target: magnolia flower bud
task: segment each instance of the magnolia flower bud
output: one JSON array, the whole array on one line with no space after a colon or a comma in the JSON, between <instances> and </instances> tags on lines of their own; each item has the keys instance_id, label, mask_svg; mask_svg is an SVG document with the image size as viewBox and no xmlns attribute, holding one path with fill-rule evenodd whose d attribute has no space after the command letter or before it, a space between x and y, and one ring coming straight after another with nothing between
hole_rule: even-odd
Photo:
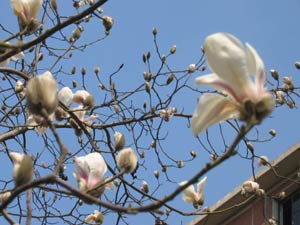
<instances>
[{"instance_id":1,"label":"magnolia flower bud","mask_svg":"<svg viewBox=\"0 0 300 225\"><path fill-rule=\"evenodd\" d=\"M33 166L32 159L30 156L23 154L22 154L15 152L10 152L9 154L11 158L13 161L14 167L13 172L13 176L15 184L15 186L18 186L24 184L28 182L32 179L33 171Z\"/></svg>"},{"instance_id":2,"label":"magnolia flower bud","mask_svg":"<svg viewBox=\"0 0 300 225\"><path fill-rule=\"evenodd\" d=\"M141 188L141 191L145 193L149 193L149 186L147 182L143 180Z\"/></svg>"},{"instance_id":3,"label":"magnolia flower bud","mask_svg":"<svg viewBox=\"0 0 300 225\"><path fill-rule=\"evenodd\" d=\"M168 77L166 83L167 85L171 83L174 79L175 76L174 73L171 73Z\"/></svg>"},{"instance_id":4,"label":"magnolia flower bud","mask_svg":"<svg viewBox=\"0 0 300 225\"><path fill-rule=\"evenodd\" d=\"M298 69L300 69L300 62L298 61L296 62L295 63L295 67Z\"/></svg>"},{"instance_id":5,"label":"magnolia flower bud","mask_svg":"<svg viewBox=\"0 0 300 225\"><path fill-rule=\"evenodd\" d=\"M114 23L114 22L113 18L112 18L108 16L104 16L102 17L103 21L102 20L103 26L104 26L106 31L110 31L110 30L112 27Z\"/></svg>"},{"instance_id":6,"label":"magnolia flower bud","mask_svg":"<svg viewBox=\"0 0 300 225\"><path fill-rule=\"evenodd\" d=\"M278 80L279 79L279 75L277 71L273 69L270 70L271 76L275 79L273 80Z\"/></svg>"},{"instance_id":7,"label":"magnolia flower bud","mask_svg":"<svg viewBox=\"0 0 300 225\"><path fill-rule=\"evenodd\" d=\"M150 83L149 82L145 82L145 88L147 93L150 93L151 89Z\"/></svg>"},{"instance_id":8,"label":"magnolia flower bud","mask_svg":"<svg viewBox=\"0 0 300 225\"><path fill-rule=\"evenodd\" d=\"M89 109L94 107L94 99L92 95L88 92L84 90L78 90L73 96L73 101L77 103L82 103L84 106L89 108Z\"/></svg>"},{"instance_id":9,"label":"magnolia flower bud","mask_svg":"<svg viewBox=\"0 0 300 225\"><path fill-rule=\"evenodd\" d=\"M6 192L2 192L0 195L0 202L4 202L5 201L11 196L11 192L9 191L4 191Z\"/></svg>"},{"instance_id":10,"label":"magnolia flower bud","mask_svg":"<svg viewBox=\"0 0 300 225\"><path fill-rule=\"evenodd\" d=\"M55 0L51 0L50 4L52 8L53 8L56 12L58 8L57 1Z\"/></svg>"},{"instance_id":11,"label":"magnolia flower bud","mask_svg":"<svg viewBox=\"0 0 300 225\"><path fill-rule=\"evenodd\" d=\"M135 151L130 148L126 148L122 150L121 150L116 157L117 165L117 166L121 172L129 173L133 173L134 172L136 168L138 163L137 160L138 160Z\"/></svg>"},{"instance_id":12,"label":"magnolia flower bud","mask_svg":"<svg viewBox=\"0 0 300 225\"><path fill-rule=\"evenodd\" d=\"M114 137L114 146L117 151L123 149L125 145L125 136L119 132L115 132Z\"/></svg>"},{"instance_id":13,"label":"magnolia flower bud","mask_svg":"<svg viewBox=\"0 0 300 225\"><path fill-rule=\"evenodd\" d=\"M160 171L155 170L154 173L155 178L157 178L158 179L160 175L159 172Z\"/></svg>"},{"instance_id":14,"label":"magnolia flower bud","mask_svg":"<svg viewBox=\"0 0 300 225\"><path fill-rule=\"evenodd\" d=\"M155 37L157 34L157 28L154 27L152 30L152 33Z\"/></svg>"},{"instance_id":15,"label":"magnolia flower bud","mask_svg":"<svg viewBox=\"0 0 300 225\"><path fill-rule=\"evenodd\" d=\"M176 51L176 45L173 45L170 49L170 54L174 54Z\"/></svg>"},{"instance_id":16,"label":"magnolia flower bud","mask_svg":"<svg viewBox=\"0 0 300 225\"><path fill-rule=\"evenodd\" d=\"M196 65L195 64L191 64L189 65L187 71L188 69L188 73L192 73L196 71Z\"/></svg>"},{"instance_id":17,"label":"magnolia flower bud","mask_svg":"<svg viewBox=\"0 0 300 225\"><path fill-rule=\"evenodd\" d=\"M257 164L259 166L257 167L264 166L268 165L268 161L269 161L267 157L268 156L260 156L260 157Z\"/></svg>"},{"instance_id":18,"label":"magnolia flower bud","mask_svg":"<svg viewBox=\"0 0 300 225\"><path fill-rule=\"evenodd\" d=\"M276 130L272 129L269 131L269 134L273 136L274 138L276 135Z\"/></svg>"},{"instance_id":19,"label":"magnolia flower bud","mask_svg":"<svg viewBox=\"0 0 300 225\"><path fill-rule=\"evenodd\" d=\"M15 92L18 93L22 92L24 90L24 86L22 81L18 80L16 83L15 88Z\"/></svg>"},{"instance_id":20,"label":"magnolia flower bud","mask_svg":"<svg viewBox=\"0 0 300 225\"><path fill-rule=\"evenodd\" d=\"M43 110L45 110L48 115L52 114L56 109L58 105L57 92L57 84L55 80L53 78L51 72L48 71L43 74L39 76L30 79L27 84L26 88L26 92L27 106L30 112L34 114L41 115L43 115Z\"/></svg>"},{"instance_id":21,"label":"magnolia flower bud","mask_svg":"<svg viewBox=\"0 0 300 225\"><path fill-rule=\"evenodd\" d=\"M292 77L285 76L284 78L283 76L283 82L288 85L292 85Z\"/></svg>"},{"instance_id":22,"label":"magnolia flower bud","mask_svg":"<svg viewBox=\"0 0 300 225\"><path fill-rule=\"evenodd\" d=\"M184 164L183 160L179 160L177 163L178 168L182 168L184 165Z\"/></svg>"},{"instance_id":23,"label":"magnolia flower bud","mask_svg":"<svg viewBox=\"0 0 300 225\"><path fill-rule=\"evenodd\" d=\"M97 67L94 67L94 72L97 76L98 75L100 71L100 67L99 66L95 66Z\"/></svg>"}]
</instances>

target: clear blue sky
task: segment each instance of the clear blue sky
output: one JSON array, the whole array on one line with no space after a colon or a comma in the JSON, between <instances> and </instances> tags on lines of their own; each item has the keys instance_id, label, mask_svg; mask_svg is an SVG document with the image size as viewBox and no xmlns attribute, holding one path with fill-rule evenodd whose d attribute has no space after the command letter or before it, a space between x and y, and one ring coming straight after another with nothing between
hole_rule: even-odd
<instances>
[{"instance_id":1,"label":"clear blue sky","mask_svg":"<svg viewBox=\"0 0 300 225\"><path fill-rule=\"evenodd\" d=\"M205 1L193 0L182 1L176 0L159 0L143 1L139 0L123 1L109 0L103 8L104 14L115 18L115 24L111 31L111 35L104 41L80 54L75 54L72 60L66 61L65 68L75 65L84 66L92 73L93 67L99 65L103 74L108 74L116 70L124 62L124 68L121 73L124 78L119 85L124 88L131 86L133 82L140 81L143 72L146 68L142 62L142 54L149 50L154 53L153 39L151 31L154 26L158 29L158 39L161 51L167 54L172 45L177 44L177 52L171 60L171 64L174 69L185 69L188 65L197 61L201 55L200 48L206 36L216 32L228 32L236 36L243 42L249 42L257 50L264 62L267 70L277 69L281 76L293 76L294 85L299 87L299 80L300 72L295 69L294 62L300 60L300 31L299 27L300 15L300 0L277 1L269 0L225 0L209 0ZM277 157L290 146L299 141L299 109L290 110L285 106L275 110L271 117L258 127L261 137L269 138L268 132L271 128L277 130L277 137L270 142L254 145L258 155L267 155L271 160ZM205 189L206 200L204 205L212 205L235 187L251 176L251 165L249 161L243 160L236 156L209 173ZM188 158L189 150L197 150L198 158L186 167L176 180L180 181L191 178L208 159L207 154L192 137L191 131L180 127L186 125L186 121L176 122L171 120L168 124L170 141L166 142L165 147L177 158ZM0 23L13 26L17 29L16 19L12 15L8 0L1 3ZM196 105L196 96L183 95L176 100L180 109L184 109L186 113L192 113ZM183 217L174 213L167 222L173 225L186 224L194 217ZM71 1L57 0L59 7L59 11L66 15L72 14L67 10L74 12L73 8L69 6ZM180 196L169 204L186 211L193 211L192 206L183 202ZM153 219L145 221L144 214L132 217L130 224L138 224L149 225L154 223ZM94 37L96 31L90 27L84 30L84 40ZM218 133L218 124L210 129L210 138L220 140ZM226 133L228 145L233 136ZM223 146L218 143L213 143L214 147ZM195 72L194 77L202 74ZM104 224L111 224L107 219ZM225 131L233 131L227 127ZM46 56L43 63L47 64ZM6 37L0 34L1 39ZM268 78L272 79L268 72ZM205 135L201 137L205 141Z\"/></svg>"}]
</instances>

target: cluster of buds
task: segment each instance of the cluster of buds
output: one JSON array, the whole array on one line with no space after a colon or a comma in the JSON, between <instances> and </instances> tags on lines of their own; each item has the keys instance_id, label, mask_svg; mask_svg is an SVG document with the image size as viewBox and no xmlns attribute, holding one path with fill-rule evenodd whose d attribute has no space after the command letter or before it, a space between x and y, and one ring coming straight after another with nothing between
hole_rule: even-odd
<instances>
[{"instance_id":1,"label":"cluster of buds","mask_svg":"<svg viewBox=\"0 0 300 225\"><path fill-rule=\"evenodd\" d=\"M77 28L72 31L72 34L69 40L69 41L73 43L74 42L80 38L81 37L81 33L82 33L84 29L80 24Z\"/></svg>"},{"instance_id":2,"label":"cluster of buds","mask_svg":"<svg viewBox=\"0 0 300 225\"><path fill-rule=\"evenodd\" d=\"M294 86L292 81L292 77L290 76L286 76L284 77L283 78L283 87L282 87L284 91L293 91L295 87Z\"/></svg>"},{"instance_id":3,"label":"cluster of buds","mask_svg":"<svg viewBox=\"0 0 300 225\"><path fill-rule=\"evenodd\" d=\"M102 23L105 29L106 34L108 35L110 31L113 26L114 23L114 19L111 17L107 16L103 16L102 19Z\"/></svg>"},{"instance_id":4,"label":"cluster of buds","mask_svg":"<svg viewBox=\"0 0 300 225\"><path fill-rule=\"evenodd\" d=\"M255 194L261 196L263 196L265 194L264 190L259 188L259 184L257 182L251 181L245 181L242 186L241 193L241 194L245 196L249 196L251 194Z\"/></svg>"},{"instance_id":5,"label":"cluster of buds","mask_svg":"<svg viewBox=\"0 0 300 225\"><path fill-rule=\"evenodd\" d=\"M174 106L173 108L168 108L160 110L159 113L160 117L167 122L168 120L169 122L170 118L172 118L175 112L176 114L177 110Z\"/></svg>"},{"instance_id":6,"label":"cluster of buds","mask_svg":"<svg viewBox=\"0 0 300 225\"><path fill-rule=\"evenodd\" d=\"M136 154L134 150L130 148L125 148L118 152L118 154L116 157L117 166L120 171L126 173L131 173L135 172L136 169L138 164L138 159Z\"/></svg>"}]
</instances>

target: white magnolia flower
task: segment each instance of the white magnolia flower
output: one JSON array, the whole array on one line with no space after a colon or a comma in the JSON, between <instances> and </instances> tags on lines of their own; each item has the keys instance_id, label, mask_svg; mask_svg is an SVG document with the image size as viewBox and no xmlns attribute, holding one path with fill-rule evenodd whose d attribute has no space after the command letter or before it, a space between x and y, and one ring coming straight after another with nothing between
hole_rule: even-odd
<instances>
[{"instance_id":1,"label":"white magnolia flower","mask_svg":"<svg viewBox=\"0 0 300 225\"><path fill-rule=\"evenodd\" d=\"M53 77L50 71L46 71L46 72L39 76L31 78L28 82L26 86L26 95L28 110L29 110L31 114L42 115L43 117L43 109L49 115L50 115L55 112L56 109L58 105L57 92L57 83Z\"/></svg>"},{"instance_id":2,"label":"white magnolia flower","mask_svg":"<svg viewBox=\"0 0 300 225\"><path fill-rule=\"evenodd\" d=\"M94 210L93 214L91 214L86 217L85 222L91 224L89 223L102 224L103 222L103 215L100 211L96 210Z\"/></svg>"},{"instance_id":3,"label":"white magnolia flower","mask_svg":"<svg viewBox=\"0 0 300 225\"><path fill-rule=\"evenodd\" d=\"M258 193L259 189L259 184L257 182L251 181L245 181L242 186L241 193L243 195L247 194L251 194Z\"/></svg>"},{"instance_id":4,"label":"white magnolia flower","mask_svg":"<svg viewBox=\"0 0 300 225\"><path fill-rule=\"evenodd\" d=\"M74 177L75 177L79 186L79 189L84 192L88 192L95 197L99 197L104 191L106 189L113 189L113 187L111 183L109 183L99 187L98 186L105 182L104 175L105 174L107 170L107 166L101 154L97 152L93 152L85 156L77 157L73 158L76 165L77 170L75 174L74 172Z\"/></svg>"},{"instance_id":5,"label":"white magnolia flower","mask_svg":"<svg viewBox=\"0 0 300 225\"><path fill-rule=\"evenodd\" d=\"M9 154L12 160L14 165L13 172L13 176L16 187L17 186L24 184L28 182L32 179L33 171L33 166L32 159L30 156L23 154L15 152L9 152Z\"/></svg>"},{"instance_id":6,"label":"white magnolia flower","mask_svg":"<svg viewBox=\"0 0 300 225\"><path fill-rule=\"evenodd\" d=\"M19 21L20 28L23 30L26 26L34 22L35 23L37 23L37 17L40 9L43 3L43 0L10 0L12 9L13 7L14 14L18 17Z\"/></svg>"},{"instance_id":7,"label":"white magnolia flower","mask_svg":"<svg viewBox=\"0 0 300 225\"><path fill-rule=\"evenodd\" d=\"M237 118L246 121L251 119L252 123L259 123L273 110L274 102L270 93L266 91L264 87L265 77L265 70L263 62L254 48L250 44L246 43L245 48L237 38L227 33L217 33L211 35L206 38L204 46L204 50L207 62L213 73L196 78L196 84L202 85L202 84L210 86L214 88L225 95L209 93L204 94L200 97L197 108L192 117L191 124L192 131L196 135L203 131L213 124L232 118ZM254 74L254 81L249 77Z\"/></svg>"},{"instance_id":8,"label":"white magnolia flower","mask_svg":"<svg viewBox=\"0 0 300 225\"><path fill-rule=\"evenodd\" d=\"M204 199L204 188L207 178L208 177L204 177L197 185L197 190L196 192L193 185L189 185L183 192L183 197L182 197L185 202L192 203L194 207L194 208L198 209L203 205ZM186 184L187 182L188 181L184 181L178 184L181 186L182 186Z\"/></svg>"},{"instance_id":9,"label":"white magnolia flower","mask_svg":"<svg viewBox=\"0 0 300 225\"><path fill-rule=\"evenodd\" d=\"M125 148L120 151L116 157L117 165L120 171L122 172L129 173L133 173L135 170L137 166L138 162L137 156L135 152L135 151L130 148Z\"/></svg>"}]
</instances>

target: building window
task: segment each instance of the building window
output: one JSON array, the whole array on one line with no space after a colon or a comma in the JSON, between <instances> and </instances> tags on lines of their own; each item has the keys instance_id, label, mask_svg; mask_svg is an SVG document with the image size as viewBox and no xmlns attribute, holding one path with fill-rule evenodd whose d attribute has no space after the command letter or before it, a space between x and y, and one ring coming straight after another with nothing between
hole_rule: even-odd
<instances>
[{"instance_id":1,"label":"building window","mask_svg":"<svg viewBox=\"0 0 300 225\"><path fill-rule=\"evenodd\" d=\"M280 225L300 225L300 191L297 191L288 197L278 204L279 216L278 221L280 221Z\"/></svg>"}]
</instances>

